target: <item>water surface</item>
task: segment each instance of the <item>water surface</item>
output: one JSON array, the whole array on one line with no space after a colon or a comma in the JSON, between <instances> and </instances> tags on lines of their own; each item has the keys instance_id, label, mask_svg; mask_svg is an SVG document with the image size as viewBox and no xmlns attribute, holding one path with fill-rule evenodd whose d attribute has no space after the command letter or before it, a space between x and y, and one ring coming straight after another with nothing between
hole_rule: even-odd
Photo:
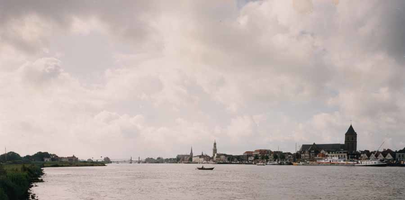
<instances>
[{"instance_id":1,"label":"water surface","mask_svg":"<svg viewBox=\"0 0 405 200\"><path fill-rule=\"evenodd\" d=\"M74 200L81 199L85 200L100 199L146 199L150 200L159 199L201 200L212 199L224 200L231 199L405 199L405 168L390 167L380 168L329 166L265 166L243 165L215 165L214 171L200 171L194 169L199 165L185 164L113 164L103 167L45 168L44 183L39 183L32 189L40 200Z\"/></svg>"}]
</instances>

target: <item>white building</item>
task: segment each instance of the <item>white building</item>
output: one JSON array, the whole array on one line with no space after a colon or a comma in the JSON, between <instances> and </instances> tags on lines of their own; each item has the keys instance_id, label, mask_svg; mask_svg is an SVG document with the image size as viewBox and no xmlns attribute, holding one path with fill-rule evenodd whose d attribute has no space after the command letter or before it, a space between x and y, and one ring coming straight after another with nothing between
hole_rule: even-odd
<instances>
[{"instance_id":1,"label":"white building","mask_svg":"<svg viewBox=\"0 0 405 200\"><path fill-rule=\"evenodd\" d=\"M327 154L327 158L330 160L347 160L348 156L347 155L347 151L337 151L335 152L330 152Z\"/></svg>"},{"instance_id":2,"label":"white building","mask_svg":"<svg viewBox=\"0 0 405 200\"><path fill-rule=\"evenodd\" d=\"M404 149L397 152L396 153L396 160L399 162L405 162L405 147Z\"/></svg>"}]
</instances>

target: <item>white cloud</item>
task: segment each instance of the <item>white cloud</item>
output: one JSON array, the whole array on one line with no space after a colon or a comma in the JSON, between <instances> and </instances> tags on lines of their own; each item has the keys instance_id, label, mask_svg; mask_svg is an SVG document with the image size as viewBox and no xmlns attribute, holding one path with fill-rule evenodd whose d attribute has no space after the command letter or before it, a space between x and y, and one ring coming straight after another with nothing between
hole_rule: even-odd
<instances>
[{"instance_id":1,"label":"white cloud","mask_svg":"<svg viewBox=\"0 0 405 200\"><path fill-rule=\"evenodd\" d=\"M5 1L0 11L0 128L3 139L0 144L25 154L41 150L64 154L74 153L83 157L105 156L125 158L131 156L171 156L189 151L191 145L197 151L210 151L212 141L216 138L221 152L239 153L256 148L267 148L293 151L296 143L344 142L343 136L352 120L359 137L359 148L375 149L385 139L389 148L403 148L403 134L405 106L403 67L405 47L404 42L405 30L403 26L405 4L401 1L393 1L387 4L375 0L350 2L333 0L283 1L268 0L247 2L219 1L205 3L184 1L175 4L151 1L143 2L133 1L88 3L80 1L58 2L35 2ZM87 43L71 38L96 39ZM63 141L63 145L51 141Z\"/></svg>"}]
</instances>

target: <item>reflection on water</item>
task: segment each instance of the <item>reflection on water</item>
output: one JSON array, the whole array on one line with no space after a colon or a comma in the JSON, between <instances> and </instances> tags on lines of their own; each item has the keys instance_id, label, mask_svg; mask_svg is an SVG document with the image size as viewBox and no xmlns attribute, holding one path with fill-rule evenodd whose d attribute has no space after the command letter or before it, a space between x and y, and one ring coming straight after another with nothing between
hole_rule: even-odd
<instances>
[{"instance_id":1,"label":"reflection on water","mask_svg":"<svg viewBox=\"0 0 405 200\"><path fill-rule=\"evenodd\" d=\"M405 168L397 168L393 167L377 168L327 166L265 166L243 165L215 165L214 171L206 171L194 170L198 165L176 164L126 164L113 164L106 167L58 168L45 168L44 183L39 183L33 188L33 192L42 200L113 199L188 199L219 199L223 200L228 199L405 199Z\"/></svg>"}]
</instances>

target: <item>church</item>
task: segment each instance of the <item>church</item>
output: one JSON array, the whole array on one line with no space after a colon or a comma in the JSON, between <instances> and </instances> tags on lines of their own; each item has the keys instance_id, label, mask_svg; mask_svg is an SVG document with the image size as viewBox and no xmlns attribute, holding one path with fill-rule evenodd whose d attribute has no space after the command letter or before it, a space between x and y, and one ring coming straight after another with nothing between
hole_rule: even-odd
<instances>
[{"instance_id":1,"label":"church","mask_svg":"<svg viewBox=\"0 0 405 200\"><path fill-rule=\"evenodd\" d=\"M345 143L343 144L338 143L324 144L303 144L301 148L298 153L301 154L301 159L306 160L314 160L316 156L317 157L319 153L323 152L330 153L335 153L337 152L342 153L346 153L349 159L358 157L357 156L357 134L354 129L352 125L350 125L350 126L346 133L345 134Z\"/></svg>"}]
</instances>

